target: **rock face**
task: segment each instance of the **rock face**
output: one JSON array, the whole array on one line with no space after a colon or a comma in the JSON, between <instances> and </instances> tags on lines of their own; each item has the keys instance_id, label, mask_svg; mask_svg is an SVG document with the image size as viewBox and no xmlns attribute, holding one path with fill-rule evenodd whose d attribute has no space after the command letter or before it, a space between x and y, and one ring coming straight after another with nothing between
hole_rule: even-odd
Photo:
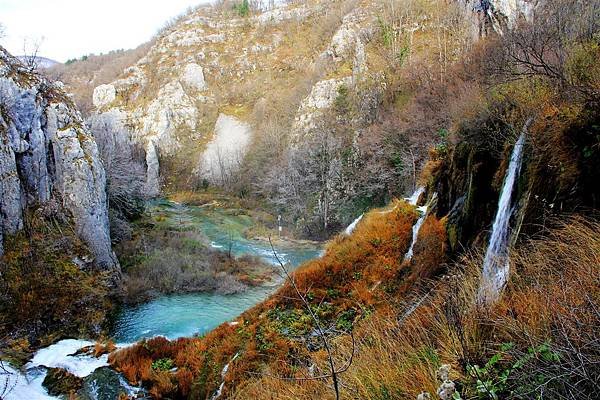
<instances>
[{"instance_id":1,"label":"rock face","mask_svg":"<svg viewBox=\"0 0 600 400\"><path fill-rule=\"evenodd\" d=\"M302 4L282 4L268 11L242 19L211 8L200 8L183 17L173 26L160 35L144 57L125 70L120 78L110 84L97 87L94 93L94 102L98 113L116 111L123 113L132 138L146 150L147 178L147 194L156 195L161 191L160 182L171 186L174 175L187 179L192 172L204 171L204 178L214 181L216 169L206 164L214 164L214 145L225 137L219 135L213 140L213 133L233 115L237 121L233 125L248 121L256 110L260 99L287 87L286 93L294 92L289 85L301 87L289 107L298 111L294 119L290 118L288 129L294 142L299 142L311 131L316 119L334 104L341 86L354 87L367 75L367 47L377 30L378 11L373 2L364 2L347 7L337 5L343 18L332 19L328 16L334 12L330 2L323 0ZM304 33L326 22L333 25L327 33L308 46L297 41ZM316 71L306 86L300 78L310 70ZM246 128L233 131L244 132L240 137L246 138L252 133ZM238 152L240 143L234 142L229 155ZM373 81L381 79L375 75L368 77Z\"/></svg>"},{"instance_id":2,"label":"rock face","mask_svg":"<svg viewBox=\"0 0 600 400\"><path fill-rule=\"evenodd\" d=\"M541 0L458 0L466 9L474 14L476 20L473 26L477 29L474 33L480 36L485 35L492 31L502 34L507 28L512 27L521 19L530 20L533 16L533 12Z\"/></svg>"},{"instance_id":3,"label":"rock face","mask_svg":"<svg viewBox=\"0 0 600 400\"><path fill-rule=\"evenodd\" d=\"M332 106L337 98L342 87L348 87L351 82L351 77L325 80L316 83L313 87L310 94L302 102L296 116L294 130L298 132L297 139L301 138L303 133L308 133L314 126L314 118L319 115L324 110Z\"/></svg>"},{"instance_id":4,"label":"rock face","mask_svg":"<svg viewBox=\"0 0 600 400\"><path fill-rule=\"evenodd\" d=\"M159 171L160 169L158 154L156 147L153 140L148 140L145 147L146 157L147 172L146 177L146 187L145 189L146 193L149 197L153 197L158 196L160 187Z\"/></svg>"},{"instance_id":5,"label":"rock face","mask_svg":"<svg viewBox=\"0 0 600 400\"><path fill-rule=\"evenodd\" d=\"M230 174L235 173L236 166L241 162L251 138L251 131L249 125L231 116L220 114L215 125L215 137L208 145L202 157L200 168L200 174L213 182L222 183Z\"/></svg>"},{"instance_id":6,"label":"rock face","mask_svg":"<svg viewBox=\"0 0 600 400\"><path fill-rule=\"evenodd\" d=\"M193 89L200 91L206 90L207 88L202 67L195 63L191 63L186 65L182 77L182 81L186 84Z\"/></svg>"},{"instance_id":7,"label":"rock face","mask_svg":"<svg viewBox=\"0 0 600 400\"><path fill-rule=\"evenodd\" d=\"M77 233L87 244L95 259L95 264L102 269L118 269L118 263L111 248L105 187L105 174L94 139L86 129L80 115L64 92L36 74L28 71L14 58L0 47L0 234L13 234L23 228L23 216L25 208L43 205L51 201L58 202L71 217Z\"/></svg>"},{"instance_id":8,"label":"rock face","mask_svg":"<svg viewBox=\"0 0 600 400\"><path fill-rule=\"evenodd\" d=\"M64 369L60 368L51 368L44 379L43 386L47 389L49 394L54 396L69 395L74 395L83 385L83 379L76 376Z\"/></svg>"},{"instance_id":9,"label":"rock face","mask_svg":"<svg viewBox=\"0 0 600 400\"><path fill-rule=\"evenodd\" d=\"M109 85L101 85L95 88L93 95L93 103L95 107L100 108L111 103L115 100L116 96L116 90L113 85L107 84Z\"/></svg>"}]
</instances>

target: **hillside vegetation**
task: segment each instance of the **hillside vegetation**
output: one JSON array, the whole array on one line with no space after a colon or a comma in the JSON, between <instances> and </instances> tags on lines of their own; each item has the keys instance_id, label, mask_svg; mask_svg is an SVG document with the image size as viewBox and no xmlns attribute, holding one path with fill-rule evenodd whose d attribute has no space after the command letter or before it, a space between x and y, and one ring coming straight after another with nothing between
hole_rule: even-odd
<instances>
[{"instance_id":1,"label":"hillside vegetation","mask_svg":"<svg viewBox=\"0 0 600 400\"><path fill-rule=\"evenodd\" d=\"M204 291L231 293L269 280L273 270L252 258L235 258L212 249L193 220L166 208L177 204L149 198L164 196L184 204L222 208L255 223L243 234L266 237L281 214L286 235L329 240L324 254L291 272L281 263L282 286L264 301L202 336L175 339L153 337L109 353L109 364L131 384L141 386L155 399L481 399L597 399L600 377L600 71L600 0L546 0L537 2L410 0L291 0L283 7L269 7L265 2L232 0L191 10L165 27L152 42L133 51L75 62L62 69L84 111L89 111L93 83L94 108L87 122L95 140L83 135L106 179L100 191L106 241L109 231L122 265L121 300L133 303L161 294ZM61 213L31 204L22 218L24 230L5 235L0 278L0 341L3 358L22 359L29 348L66 335L98 335L114 289L104 271L93 270L87 248ZM508 273L492 302L480 296L488 281L482 271L499 207L504 211L506 259L499 257L496 277ZM249 144L229 152L215 145L222 131L250 137ZM215 149L216 163L207 167L207 149ZM222 141L238 146L242 136ZM339 232L353 220L354 231ZM522 159L513 156L522 143ZM84 155L77 166L91 162ZM416 199L402 199L414 191Z\"/></svg>"},{"instance_id":2,"label":"hillside vegetation","mask_svg":"<svg viewBox=\"0 0 600 400\"><path fill-rule=\"evenodd\" d=\"M433 63L426 52L413 54L412 61L397 66L394 85L388 87L376 119L367 124L365 140L381 139L374 148L379 150L395 138L408 149L426 151L429 157L417 179L426 186L430 213L420 231L412 260L405 259L417 213L403 201L393 201L387 208L368 212L351 235L334 237L324 256L301 267L275 295L230 323L226 323L204 337L173 341L157 337L111 355L111 363L132 382L143 381L154 397L207 398L218 392L225 398L252 398L291 399L338 398L333 388L337 387L341 398L384 399L427 397L423 392L445 399L550 398L593 398L599 377L598 318L600 251L596 218L600 164L599 130L598 37L597 2L549 1L537 9L535 23L523 21L502 36L492 35L479 42L462 48L459 58ZM477 300L484 249L515 139L522 130L527 134L526 155L514 194L511 241L510 280L500 300L486 307ZM315 137L317 160L332 160L325 151L329 136ZM323 117L334 126L342 126L347 104L338 96L341 117ZM160 359L170 359L177 368L176 373L151 368ZM425 20L435 20L434 8L421 8ZM396 6L425 6L434 2L397 2ZM387 41L383 28L379 41ZM389 23L398 27L398 18Z\"/></svg>"},{"instance_id":3,"label":"hillside vegetation","mask_svg":"<svg viewBox=\"0 0 600 400\"><path fill-rule=\"evenodd\" d=\"M152 43L135 51L146 53L108 85L98 87L96 111L133 139L145 151L147 174L147 193L154 195L189 190L203 191L208 185L244 198L251 198L285 217L286 224L307 238L327 238L368 208L380 206L414 189L418 173L428 157L428 149L440 140L439 131L447 127L447 118L434 103L413 105L424 109L405 112L418 87L431 87L446 80L450 64L459 61L474 39L470 12L458 5L430 0L407 1L309 0L262 12L250 1L248 14L241 15L231 4L193 9L160 32ZM222 114L248 124L253 134L249 145L232 154L222 149L214 169L219 171L217 178L203 169L204 152L215 137L216 124ZM86 75L78 70L92 63L93 57L64 67L66 76L71 76L68 87L77 93L87 93L81 108L87 108L92 97L90 84L108 83L95 78L120 68L120 58L86 77L84 86L74 80ZM422 118L417 123L405 118Z\"/></svg>"}]
</instances>

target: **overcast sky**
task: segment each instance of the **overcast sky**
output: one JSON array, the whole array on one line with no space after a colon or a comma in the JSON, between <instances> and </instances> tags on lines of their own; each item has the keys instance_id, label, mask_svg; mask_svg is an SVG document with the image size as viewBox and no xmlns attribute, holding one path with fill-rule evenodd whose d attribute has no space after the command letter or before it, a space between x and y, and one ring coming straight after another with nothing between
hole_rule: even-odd
<instances>
[{"instance_id":1,"label":"overcast sky","mask_svg":"<svg viewBox=\"0 0 600 400\"><path fill-rule=\"evenodd\" d=\"M77 58L85 54L107 52L111 50L133 48L146 41L171 18L184 12L188 7L210 2L209 0L0 0L0 22L5 28L5 37L0 40L0 44L14 55L22 55L25 38L30 44L43 38L39 55L63 62L71 58Z\"/></svg>"}]
</instances>

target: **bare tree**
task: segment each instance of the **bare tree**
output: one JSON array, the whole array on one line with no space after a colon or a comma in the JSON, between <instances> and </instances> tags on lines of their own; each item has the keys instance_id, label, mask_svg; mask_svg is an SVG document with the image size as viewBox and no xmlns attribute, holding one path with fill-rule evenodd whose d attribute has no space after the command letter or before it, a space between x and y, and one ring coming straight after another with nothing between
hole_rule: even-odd
<instances>
[{"instance_id":1,"label":"bare tree","mask_svg":"<svg viewBox=\"0 0 600 400\"><path fill-rule=\"evenodd\" d=\"M37 70L39 65L39 51L42 44L44 40L44 37L33 40L24 39L23 44L23 61L28 70L32 72Z\"/></svg>"},{"instance_id":2,"label":"bare tree","mask_svg":"<svg viewBox=\"0 0 600 400\"><path fill-rule=\"evenodd\" d=\"M127 221L140 215L144 208L144 195L143 190L146 176L143 161L143 151L130 141L130 135L126 128L119 121L115 121L110 115L101 115L92 117L89 122L106 172L107 192L109 207L109 214L111 218L111 230L113 241L119 241L128 237L131 231Z\"/></svg>"},{"instance_id":3,"label":"bare tree","mask_svg":"<svg viewBox=\"0 0 600 400\"><path fill-rule=\"evenodd\" d=\"M534 21L527 23L522 23L519 27L508 32L500 40L499 46L495 47L489 67L492 73L507 80L536 77L544 77L553 81L567 91L574 91L582 94L587 97L596 98L600 95L597 88L579 81L569 68L569 60L574 49L594 41L600 29L600 1L564 0L550 0L541 6L536 12Z\"/></svg>"},{"instance_id":4,"label":"bare tree","mask_svg":"<svg viewBox=\"0 0 600 400\"><path fill-rule=\"evenodd\" d=\"M277 377L286 380L326 380L331 379L333 384L333 389L336 400L340 400L340 388L339 375L349 369L353 361L355 350L355 342L352 328L348 331L352 342L352 351L345 363L341 368L337 367L334 358L333 348L327 336L327 332L320 320L313 310L306 294L302 292L296 283L293 274L290 274L286 267L279 257L274 247L270 237L269 242L273 253L281 269L286 280L292 287L298 298L301 302L304 308L309 314L316 328L318 336L322 343L327 355L329 369L329 373L318 376L310 376L303 378L289 378Z\"/></svg>"},{"instance_id":5,"label":"bare tree","mask_svg":"<svg viewBox=\"0 0 600 400\"><path fill-rule=\"evenodd\" d=\"M91 121L91 126L107 176L107 186L110 206L128 214L136 208L138 200L143 197L142 192L145 179L144 167L140 161L140 155L136 155L136 147L130 140L129 134L125 128L106 116L96 116Z\"/></svg>"}]
</instances>

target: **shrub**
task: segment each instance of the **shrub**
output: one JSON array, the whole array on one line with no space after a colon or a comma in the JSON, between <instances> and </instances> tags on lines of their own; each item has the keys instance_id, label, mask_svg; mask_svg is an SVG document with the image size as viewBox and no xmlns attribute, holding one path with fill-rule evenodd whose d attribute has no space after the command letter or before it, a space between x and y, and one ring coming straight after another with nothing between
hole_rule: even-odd
<instances>
[{"instance_id":1,"label":"shrub","mask_svg":"<svg viewBox=\"0 0 600 400\"><path fill-rule=\"evenodd\" d=\"M0 257L2 272L0 276L0 348L6 346L9 338L21 336L28 338L31 343L45 343L57 335L89 336L93 337L99 334L105 317L111 306L108 296L114 277L106 273L93 272L92 265L84 260L93 259L86 247L75 234L72 227L57 215L44 217L42 209L35 211L29 210L26 215L26 229L13 236L4 236L4 255Z\"/></svg>"},{"instance_id":2,"label":"shrub","mask_svg":"<svg viewBox=\"0 0 600 400\"><path fill-rule=\"evenodd\" d=\"M233 6L233 10L237 12L240 17L246 17L249 15L250 11L250 5L248 0L242 0L241 3L235 4Z\"/></svg>"},{"instance_id":3,"label":"shrub","mask_svg":"<svg viewBox=\"0 0 600 400\"><path fill-rule=\"evenodd\" d=\"M174 366L173 360L172 360L168 358L164 358L156 360L152 364L152 369L156 371L167 371L171 370Z\"/></svg>"}]
</instances>

